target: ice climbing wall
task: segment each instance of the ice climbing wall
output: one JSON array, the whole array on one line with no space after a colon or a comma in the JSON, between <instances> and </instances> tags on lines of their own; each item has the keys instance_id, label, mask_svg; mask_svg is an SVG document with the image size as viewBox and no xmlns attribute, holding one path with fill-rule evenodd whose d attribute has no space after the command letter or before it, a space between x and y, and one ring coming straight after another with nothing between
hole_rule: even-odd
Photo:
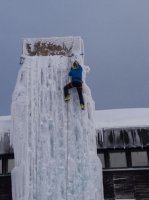
<instances>
[{"instance_id":1,"label":"ice climbing wall","mask_svg":"<svg viewBox=\"0 0 149 200\"><path fill-rule=\"evenodd\" d=\"M102 173L101 164L97 156L96 152L95 131L93 118L94 108L94 103L89 89L85 82L86 73L88 69L84 64L83 57L83 40L79 37L66 37L64 38L30 39L25 39L23 45L23 54L21 58L21 67L19 72L15 89L13 94L12 107L12 130L11 141L13 145L15 157L15 167L12 173L12 186L13 200L103 200L102 185ZM80 110L78 95L75 89L70 91L71 99L69 103L65 103L63 97L63 87L68 81L68 72L74 59L78 60L82 66L84 71L83 78L84 79L83 92L86 108L85 112Z\"/></svg>"}]
</instances>

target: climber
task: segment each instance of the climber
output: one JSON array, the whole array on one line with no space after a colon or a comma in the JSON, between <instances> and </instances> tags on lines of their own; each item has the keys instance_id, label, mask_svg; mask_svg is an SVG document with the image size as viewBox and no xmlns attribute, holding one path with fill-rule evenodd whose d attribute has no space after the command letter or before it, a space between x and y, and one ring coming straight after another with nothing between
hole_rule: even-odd
<instances>
[{"instance_id":1,"label":"climber","mask_svg":"<svg viewBox=\"0 0 149 200\"><path fill-rule=\"evenodd\" d=\"M84 110L85 108L84 101L82 93L82 72L83 70L81 66L78 62L79 61L74 61L73 66L72 66L70 71L69 74L69 75L71 78L72 79L70 83L67 84L64 88L64 98L65 102L69 101L70 99L70 95L68 90L74 87L76 88L79 96L80 104L81 109Z\"/></svg>"}]
</instances>

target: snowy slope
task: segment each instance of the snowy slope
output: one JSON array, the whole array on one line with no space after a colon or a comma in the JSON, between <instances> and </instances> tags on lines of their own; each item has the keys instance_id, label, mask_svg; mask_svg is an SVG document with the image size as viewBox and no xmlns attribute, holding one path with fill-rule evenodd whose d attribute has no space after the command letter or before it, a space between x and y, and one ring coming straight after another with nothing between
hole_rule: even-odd
<instances>
[{"instance_id":1,"label":"snowy slope","mask_svg":"<svg viewBox=\"0 0 149 200\"><path fill-rule=\"evenodd\" d=\"M83 64L83 60L81 55L83 43L80 37L70 37L66 38L42 39L42 41L51 42L60 45L64 43L68 50L72 44L73 47L71 51L83 66L84 70L84 88L83 88L86 107L85 111L80 111L78 96L74 88L71 92L71 100L68 104L63 101L63 87L68 81L67 73L75 57L68 57L68 55L28 56L25 49L23 50L24 62L19 72L15 89L13 94L12 109L12 131L11 142L12 140L15 156L15 167L12 173L12 184L13 200L99 200L103 200L102 187L102 173L101 164L96 153L96 147L94 121L93 115L94 109L94 105L89 88L85 83L85 73L87 69ZM25 48L25 43L29 41L32 47L37 39L25 39L23 47Z\"/></svg>"}]
</instances>

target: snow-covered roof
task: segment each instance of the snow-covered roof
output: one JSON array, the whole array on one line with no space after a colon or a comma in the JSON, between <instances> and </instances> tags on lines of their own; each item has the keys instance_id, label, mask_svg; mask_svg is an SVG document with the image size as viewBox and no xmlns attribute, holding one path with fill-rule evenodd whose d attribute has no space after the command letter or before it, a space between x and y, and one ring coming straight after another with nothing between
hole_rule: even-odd
<instances>
[{"instance_id":1,"label":"snow-covered roof","mask_svg":"<svg viewBox=\"0 0 149 200\"><path fill-rule=\"evenodd\" d=\"M131 108L127 109L120 109L102 110L96 110L95 113L95 125L97 130L103 128L112 128L131 127L149 127L149 108Z\"/></svg>"},{"instance_id":2,"label":"snow-covered roof","mask_svg":"<svg viewBox=\"0 0 149 200\"><path fill-rule=\"evenodd\" d=\"M84 55L84 48L83 41L80 36L72 37L74 36L71 36L67 37L63 37L37 38L25 38L23 42L23 55L26 56L33 56L38 55L42 56L55 55L65 55L70 53L70 52L74 54L79 54L79 55L83 53Z\"/></svg>"}]
</instances>

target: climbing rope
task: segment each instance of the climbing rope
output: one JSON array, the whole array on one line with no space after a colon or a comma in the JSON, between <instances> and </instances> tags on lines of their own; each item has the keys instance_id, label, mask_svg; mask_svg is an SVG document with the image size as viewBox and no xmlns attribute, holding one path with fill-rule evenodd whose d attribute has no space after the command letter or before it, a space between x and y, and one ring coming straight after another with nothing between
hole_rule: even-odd
<instances>
[{"instance_id":1,"label":"climbing rope","mask_svg":"<svg viewBox=\"0 0 149 200\"><path fill-rule=\"evenodd\" d=\"M69 134L68 135L69 121L68 122L69 117L68 115L69 109L69 105L67 102L67 134L66 132L67 136L67 145L66 143L67 147L66 145L67 148L66 155L67 153L66 158L66 200L68 200L68 148ZM72 53L72 49L74 44L74 38L72 44L72 45L69 52L68 53L68 68L67 75L69 71L71 66L71 58L75 55ZM82 53L80 54L82 57L84 63L84 46L82 40L81 43L81 51ZM68 76L67 82L66 85L69 81L69 78Z\"/></svg>"},{"instance_id":2,"label":"climbing rope","mask_svg":"<svg viewBox=\"0 0 149 200\"><path fill-rule=\"evenodd\" d=\"M67 145L66 143L67 147L66 164L66 200L68 200L68 192L67 194L68 190L68 147L69 133L68 135L69 121L68 123L69 115L68 117L69 107L67 102ZM71 64L71 57L73 56L72 51L72 49L74 44L74 40L73 38L72 44L70 48L67 57L68 55L68 61L67 76L69 71L70 70ZM68 85L69 80L69 76L68 76L66 85L67 83Z\"/></svg>"},{"instance_id":3,"label":"climbing rope","mask_svg":"<svg viewBox=\"0 0 149 200\"><path fill-rule=\"evenodd\" d=\"M68 200L68 196L67 192L68 188L68 102L67 105L67 138L66 142L67 142L66 146L67 150L66 157L66 200ZM69 67L69 56L68 58L68 69ZM67 80L67 84L68 82L69 77Z\"/></svg>"}]
</instances>

